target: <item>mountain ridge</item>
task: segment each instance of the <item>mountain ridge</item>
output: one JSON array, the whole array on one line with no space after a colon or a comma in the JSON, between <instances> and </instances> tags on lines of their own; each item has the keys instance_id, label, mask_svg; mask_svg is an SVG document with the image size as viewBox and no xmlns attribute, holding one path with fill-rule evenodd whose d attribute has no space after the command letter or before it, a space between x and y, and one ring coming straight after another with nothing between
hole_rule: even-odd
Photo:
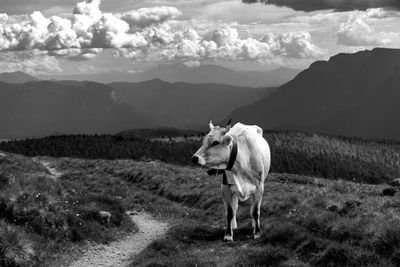
<instances>
[{"instance_id":1,"label":"mountain ridge","mask_svg":"<svg viewBox=\"0 0 400 267\"><path fill-rule=\"evenodd\" d=\"M106 85L90 82L86 82L79 85L70 85L48 81L37 81L20 84L16 84L0 83L0 125L2 125L0 132L0 136L13 138L20 137L39 136L56 133L68 134L89 133L115 133L119 131L132 128L149 127L156 126L150 120L128 105L115 102L111 97L112 88Z\"/></svg>"},{"instance_id":2,"label":"mountain ridge","mask_svg":"<svg viewBox=\"0 0 400 267\"><path fill-rule=\"evenodd\" d=\"M176 82L184 82L194 84L214 83L221 84L244 87L274 87L285 83L297 75L299 70L282 67L274 70L264 71L251 71L235 70L217 65L203 65L190 67L181 63L176 64L162 64L148 70L132 73L128 71L122 72L115 71L104 73L81 75L65 75L37 76L43 79L68 80L78 80L80 81L87 80L104 83L121 82L131 82L136 83L156 79L158 78L164 81L173 83Z\"/></svg>"},{"instance_id":3,"label":"mountain ridge","mask_svg":"<svg viewBox=\"0 0 400 267\"><path fill-rule=\"evenodd\" d=\"M20 83L24 83L37 80L36 78L28 74L21 71L16 71L14 72L6 72L0 73L0 82L8 83L12 83L16 84Z\"/></svg>"},{"instance_id":4,"label":"mountain ridge","mask_svg":"<svg viewBox=\"0 0 400 267\"><path fill-rule=\"evenodd\" d=\"M397 130L393 130L393 134L388 131L364 128L365 132L348 127L356 124L356 120L362 120L359 125L368 124L368 119L360 115L355 116L353 121L348 120L353 116L352 111L360 108L359 114L366 113L367 109L363 103L373 103L378 95L385 90L384 84L396 68L400 67L400 49L377 48L372 50L362 51L352 54L339 54L332 57L327 61L318 61L311 64L309 68L298 74L294 79L277 89L273 94L247 106L237 109L229 116L250 123L256 123L266 129L287 129L311 132L319 132L331 134L354 135L363 137L396 138ZM375 122L386 121L386 117L375 108L371 112L379 117ZM386 105L391 102L392 109L400 111L388 98L380 100L382 105Z\"/></svg>"},{"instance_id":5,"label":"mountain ridge","mask_svg":"<svg viewBox=\"0 0 400 267\"><path fill-rule=\"evenodd\" d=\"M150 117L160 125L169 127L196 128L210 119L219 120L228 114L235 108L253 102L267 94L272 92L275 88L268 88L264 89L248 87L242 87L209 83L205 84L190 84L183 82L170 83L158 79L137 83L129 83L119 82L110 84L114 89L119 100L134 107L144 114Z\"/></svg>"}]
</instances>

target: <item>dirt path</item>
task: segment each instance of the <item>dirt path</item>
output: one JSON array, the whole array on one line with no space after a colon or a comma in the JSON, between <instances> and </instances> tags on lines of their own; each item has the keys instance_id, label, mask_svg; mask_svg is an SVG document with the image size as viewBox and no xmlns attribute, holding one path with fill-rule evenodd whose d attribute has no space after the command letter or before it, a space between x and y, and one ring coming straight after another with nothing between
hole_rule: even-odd
<instances>
[{"instance_id":1,"label":"dirt path","mask_svg":"<svg viewBox=\"0 0 400 267\"><path fill-rule=\"evenodd\" d=\"M63 173L58 171L56 168L52 167L51 166L51 162L47 161L43 159L37 158L33 158L33 160L42 165L50 172L50 177L56 179L63 175Z\"/></svg>"},{"instance_id":2,"label":"dirt path","mask_svg":"<svg viewBox=\"0 0 400 267\"><path fill-rule=\"evenodd\" d=\"M50 172L51 177L55 179L59 178L63 173L60 172L55 169L56 168L51 167L51 163L43 160L40 160L42 161L38 161Z\"/></svg>"},{"instance_id":3,"label":"dirt path","mask_svg":"<svg viewBox=\"0 0 400 267\"><path fill-rule=\"evenodd\" d=\"M129 235L122 240L105 245L97 245L88 249L81 258L69 265L70 267L105 266L125 266L129 265L131 259L149 245L153 241L163 236L168 228L168 224L156 220L148 214L143 212L138 213L134 212L130 212L129 214L131 218L137 225L139 229L139 232Z\"/></svg>"}]
</instances>

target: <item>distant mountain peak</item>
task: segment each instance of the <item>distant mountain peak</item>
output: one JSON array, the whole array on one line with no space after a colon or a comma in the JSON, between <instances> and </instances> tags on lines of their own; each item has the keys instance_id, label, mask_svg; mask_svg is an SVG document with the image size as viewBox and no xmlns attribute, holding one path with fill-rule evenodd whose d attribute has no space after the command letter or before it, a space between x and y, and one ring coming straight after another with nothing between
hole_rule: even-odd
<instances>
[{"instance_id":1,"label":"distant mountain peak","mask_svg":"<svg viewBox=\"0 0 400 267\"><path fill-rule=\"evenodd\" d=\"M399 139L400 133L400 126L397 122L400 118L400 106L398 102L400 95L400 49L375 48L371 50L361 51L351 54L342 53L332 56L328 61L318 61L311 64L309 68L303 71L292 80L279 88L269 96L257 102L238 109L228 116L249 123L255 123L266 129L284 129L354 136L388 138Z\"/></svg>"},{"instance_id":2,"label":"distant mountain peak","mask_svg":"<svg viewBox=\"0 0 400 267\"><path fill-rule=\"evenodd\" d=\"M14 72L8 72L0 73L0 81L8 83L25 83L31 81L36 81L37 79L32 76L21 71L16 71Z\"/></svg>"}]
</instances>

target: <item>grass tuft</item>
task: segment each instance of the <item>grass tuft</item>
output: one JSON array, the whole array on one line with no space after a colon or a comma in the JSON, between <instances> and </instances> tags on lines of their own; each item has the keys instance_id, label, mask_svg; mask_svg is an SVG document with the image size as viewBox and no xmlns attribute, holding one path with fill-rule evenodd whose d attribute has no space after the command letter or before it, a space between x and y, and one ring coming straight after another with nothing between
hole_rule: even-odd
<instances>
[{"instance_id":1,"label":"grass tuft","mask_svg":"<svg viewBox=\"0 0 400 267\"><path fill-rule=\"evenodd\" d=\"M33 242L28 238L28 236L21 228L8 224L4 220L0 220L0 266L28 266L31 262L35 254L33 246Z\"/></svg>"}]
</instances>

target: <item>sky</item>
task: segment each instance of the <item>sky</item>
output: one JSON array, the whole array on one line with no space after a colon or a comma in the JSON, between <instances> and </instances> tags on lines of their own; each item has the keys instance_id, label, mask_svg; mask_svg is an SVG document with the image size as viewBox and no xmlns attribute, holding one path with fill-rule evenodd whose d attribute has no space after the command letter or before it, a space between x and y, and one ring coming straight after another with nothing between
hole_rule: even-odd
<instances>
[{"instance_id":1,"label":"sky","mask_svg":"<svg viewBox=\"0 0 400 267\"><path fill-rule=\"evenodd\" d=\"M23 71L33 75L96 73L115 71L140 71L160 64L183 63L189 66L197 66L201 64L218 64L233 68L264 71L282 66L299 69L307 68L315 60L326 60L338 53L351 53L376 47L400 48L400 6L397 0L313 0L302 1L278 0L269 1L279 5L255 3L247 4L239 0L100 0L83 1L63 0L0 0L0 72Z\"/></svg>"}]
</instances>

